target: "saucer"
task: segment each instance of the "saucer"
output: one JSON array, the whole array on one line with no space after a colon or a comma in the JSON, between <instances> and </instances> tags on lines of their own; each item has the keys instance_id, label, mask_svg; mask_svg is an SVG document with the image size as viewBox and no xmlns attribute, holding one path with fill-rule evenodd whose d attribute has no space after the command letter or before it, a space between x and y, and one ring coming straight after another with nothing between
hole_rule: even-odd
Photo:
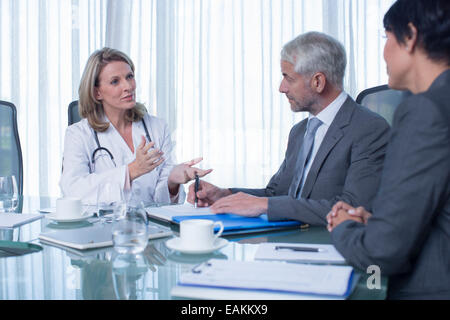
<instances>
[{"instance_id":1,"label":"saucer","mask_svg":"<svg viewBox=\"0 0 450 320\"><path fill-rule=\"evenodd\" d=\"M203 254L210 253L222 248L228 244L228 240L227 239L219 238L215 240L213 247L206 249L196 249L186 248L182 246L181 239L178 237L170 239L166 242L166 246L170 249L178 251L183 253L190 254Z\"/></svg>"},{"instance_id":2,"label":"saucer","mask_svg":"<svg viewBox=\"0 0 450 320\"><path fill-rule=\"evenodd\" d=\"M86 210L82 216L76 217L59 217L55 214L57 213L50 213L46 215L47 218L51 220L53 220L57 222L77 222L85 220L93 216L93 213L91 212L87 212Z\"/></svg>"}]
</instances>

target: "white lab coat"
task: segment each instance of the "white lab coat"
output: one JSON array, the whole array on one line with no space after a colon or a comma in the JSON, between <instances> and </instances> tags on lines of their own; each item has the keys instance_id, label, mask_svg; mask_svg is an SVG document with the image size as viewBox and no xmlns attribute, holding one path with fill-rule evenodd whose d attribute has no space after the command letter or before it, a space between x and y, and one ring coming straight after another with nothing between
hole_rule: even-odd
<instances>
[{"instance_id":1,"label":"white lab coat","mask_svg":"<svg viewBox=\"0 0 450 320\"><path fill-rule=\"evenodd\" d=\"M107 148L112 154L117 167L115 167L108 153L102 150L97 152L95 156L95 173L91 164L93 151L98 147L95 139L94 132L86 118L66 128L63 158L63 171L60 182L60 186L63 196L76 197L82 199L84 204L95 205L97 201L97 187L102 183L108 181L116 181L125 188L126 171L128 164L135 160L136 154L132 153L125 141L112 124L105 132L98 132L98 137L101 147ZM176 164L172 148L173 146L167 124L161 119L146 114L144 118L150 137L155 144L155 148L162 150L165 161L157 168L131 182L131 193L134 201L165 203L175 202L184 203L185 199L184 187L180 185L178 196L171 200L167 183L168 177L172 169ZM141 142L141 137L146 135L142 121L132 122L132 136L135 153ZM105 122L109 120L105 116Z\"/></svg>"}]
</instances>

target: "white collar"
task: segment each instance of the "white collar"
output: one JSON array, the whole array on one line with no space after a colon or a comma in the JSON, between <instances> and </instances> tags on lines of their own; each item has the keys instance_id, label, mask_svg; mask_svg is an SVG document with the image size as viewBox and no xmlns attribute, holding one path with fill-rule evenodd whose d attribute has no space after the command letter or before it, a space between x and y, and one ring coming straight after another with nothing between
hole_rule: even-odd
<instances>
[{"instance_id":1,"label":"white collar","mask_svg":"<svg viewBox=\"0 0 450 320\"><path fill-rule=\"evenodd\" d=\"M330 126L341 107L344 103L347 98L347 93L343 91L342 91L335 100L334 100L326 107L316 116L319 120L321 120L324 125ZM309 118L310 119L315 116L311 115L310 113Z\"/></svg>"}]
</instances>

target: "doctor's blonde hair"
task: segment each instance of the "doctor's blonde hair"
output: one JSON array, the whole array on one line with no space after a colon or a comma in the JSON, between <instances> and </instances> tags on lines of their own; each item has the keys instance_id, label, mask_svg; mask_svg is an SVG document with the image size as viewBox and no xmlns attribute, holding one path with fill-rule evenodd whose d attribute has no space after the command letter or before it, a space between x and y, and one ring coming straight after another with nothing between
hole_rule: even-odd
<instances>
[{"instance_id":1,"label":"doctor's blonde hair","mask_svg":"<svg viewBox=\"0 0 450 320\"><path fill-rule=\"evenodd\" d=\"M90 125L95 131L102 132L106 131L109 127L109 123L104 121L104 111L102 103L95 98L95 87L97 87L99 82L99 74L106 65L114 61L122 61L128 64L134 73L135 68L133 63L127 55L120 51L106 47L102 49L95 51L89 58L85 68L80 82L79 91L79 113L82 118L87 118ZM129 121L136 122L142 120L142 119L147 111L144 105L136 102L136 106L126 112L125 119Z\"/></svg>"}]
</instances>

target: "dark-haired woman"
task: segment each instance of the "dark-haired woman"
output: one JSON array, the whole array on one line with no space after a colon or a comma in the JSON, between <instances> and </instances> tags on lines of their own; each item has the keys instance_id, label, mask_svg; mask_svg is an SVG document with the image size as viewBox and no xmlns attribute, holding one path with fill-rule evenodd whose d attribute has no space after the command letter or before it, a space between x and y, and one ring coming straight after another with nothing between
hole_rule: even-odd
<instances>
[{"instance_id":1,"label":"dark-haired woman","mask_svg":"<svg viewBox=\"0 0 450 320\"><path fill-rule=\"evenodd\" d=\"M392 134L387 151L380 188L373 205L372 213L367 212L363 207L354 208L342 202L337 203L327 217L333 242L349 263L364 270L372 265L379 266L382 275L389 276L388 299L450 299L450 66L450 0L398 0L386 14L384 20L387 38L384 52L391 89L410 90L413 94L398 106L394 118Z\"/></svg>"}]
</instances>

